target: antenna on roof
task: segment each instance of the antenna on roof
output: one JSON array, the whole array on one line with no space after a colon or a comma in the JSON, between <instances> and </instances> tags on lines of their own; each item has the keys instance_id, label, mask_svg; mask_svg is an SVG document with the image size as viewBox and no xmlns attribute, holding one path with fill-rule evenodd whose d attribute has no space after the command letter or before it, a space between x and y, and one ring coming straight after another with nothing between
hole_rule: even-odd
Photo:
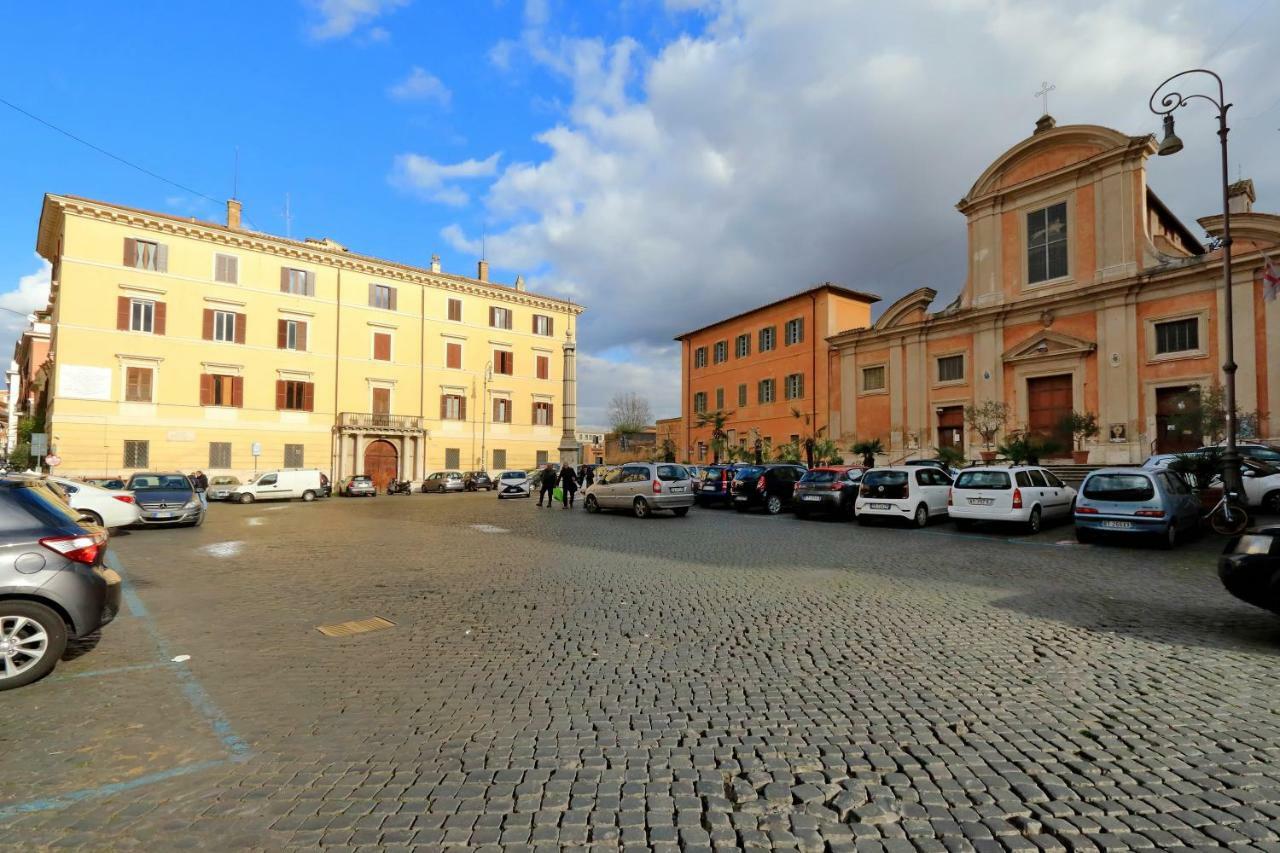
<instances>
[{"instance_id":1,"label":"antenna on roof","mask_svg":"<svg viewBox=\"0 0 1280 853\"><path fill-rule=\"evenodd\" d=\"M239 147L235 145L234 154L233 186L232 199L238 199L238 182L239 160Z\"/></svg>"}]
</instances>

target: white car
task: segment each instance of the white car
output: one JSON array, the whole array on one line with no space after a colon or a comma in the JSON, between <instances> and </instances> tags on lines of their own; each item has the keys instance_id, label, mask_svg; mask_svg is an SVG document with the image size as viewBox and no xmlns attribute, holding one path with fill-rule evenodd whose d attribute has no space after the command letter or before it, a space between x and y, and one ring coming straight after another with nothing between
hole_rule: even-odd
<instances>
[{"instance_id":1,"label":"white car","mask_svg":"<svg viewBox=\"0 0 1280 853\"><path fill-rule=\"evenodd\" d=\"M53 483L66 494L73 509L88 517L97 525L108 528L124 527L137 523L140 518L140 512L133 493L128 491L109 490L81 482L59 477L48 477L49 481Z\"/></svg>"},{"instance_id":2,"label":"white car","mask_svg":"<svg viewBox=\"0 0 1280 853\"><path fill-rule=\"evenodd\" d=\"M1246 500L1249 506L1262 508L1267 514L1280 514L1280 469L1258 459L1246 458L1242 460L1241 470ZM1147 459L1141 467L1151 470L1167 469L1178 458L1178 454L1157 454ZM1221 480L1219 476L1210 481L1212 486L1221 486Z\"/></svg>"},{"instance_id":3,"label":"white car","mask_svg":"<svg viewBox=\"0 0 1280 853\"><path fill-rule=\"evenodd\" d=\"M860 525L876 518L906 520L918 527L925 527L931 518L947 516L948 510L947 504L951 480L943 470L932 466L903 466L872 468L864 473L855 504L855 514Z\"/></svg>"},{"instance_id":4,"label":"white car","mask_svg":"<svg viewBox=\"0 0 1280 853\"><path fill-rule=\"evenodd\" d=\"M1071 518L1076 491L1046 469L1034 466L988 466L962 470L953 483L949 499L949 514L960 530L979 522L1011 522L1023 525L1032 533L1038 532L1045 520Z\"/></svg>"},{"instance_id":5,"label":"white car","mask_svg":"<svg viewBox=\"0 0 1280 853\"><path fill-rule=\"evenodd\" d=\"M531 498L531 484L527 472L507 470L500 473L496 478L497 496L500 500L506 498Z\"/></svg>"}]
</instances>

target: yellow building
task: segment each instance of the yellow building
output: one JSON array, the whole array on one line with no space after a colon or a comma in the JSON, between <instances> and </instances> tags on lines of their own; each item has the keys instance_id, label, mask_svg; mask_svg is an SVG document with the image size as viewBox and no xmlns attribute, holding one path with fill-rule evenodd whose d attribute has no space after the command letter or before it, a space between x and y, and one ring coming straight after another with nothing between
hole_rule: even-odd
<instances>
[{"instance_id":1,"label":"yellow building","mask_svg":"<svg viewBox=\"0 0 1280 853\"><path fill-rule=\"evenodd\" d=\"M61 472L70 476L117 474L145 468L240 475L278 467L320 467L336 480L351 473L416 480L440 468L527 468L574 452L574 333L581 305L525 292L522 280L509 287L489 281L483 260L475 279L441 272L437 258L428 270L356 254L330 239L297 241L242 229L239 202L229 200L226 226L69 196L45 196L36 249L53 265L50 313L52 373L46 429Z\"/></svg>"}]
</instances>

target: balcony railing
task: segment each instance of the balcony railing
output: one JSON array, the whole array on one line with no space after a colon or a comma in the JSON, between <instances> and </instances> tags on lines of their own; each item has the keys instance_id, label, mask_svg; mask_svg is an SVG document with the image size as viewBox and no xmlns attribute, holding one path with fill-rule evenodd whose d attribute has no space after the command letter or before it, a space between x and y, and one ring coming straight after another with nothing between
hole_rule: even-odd
<instances>
[{"instance_id":1,"label":"balcony railing","mask_svg":"<svg viewBox=\"0 0 1280 853\"><path fill-rule=\"evenodd\" d=\"M340 429L387 430L413 432L420 432L423 428L423 418L413 416L373 413L340 412L338 423Z\"/></svg>"}]
</instances>

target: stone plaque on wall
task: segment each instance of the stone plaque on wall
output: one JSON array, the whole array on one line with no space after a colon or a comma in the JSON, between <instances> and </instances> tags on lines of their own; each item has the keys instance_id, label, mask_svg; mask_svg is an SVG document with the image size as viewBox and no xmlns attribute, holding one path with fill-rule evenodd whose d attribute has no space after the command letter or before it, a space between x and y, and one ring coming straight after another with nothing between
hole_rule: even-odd
<instances>
[{"instance_id":1,"label":"stone plaque on wall","mask_svg":"<svg viewBox=\"0 0 1280 853\"><path fill-rule=\"evenodd\" d=\"M58 397L96 400L110 400L111 396L113 371L109 368L64 364L60 366L57 393Z\"/></svg>"}]
</instances>

